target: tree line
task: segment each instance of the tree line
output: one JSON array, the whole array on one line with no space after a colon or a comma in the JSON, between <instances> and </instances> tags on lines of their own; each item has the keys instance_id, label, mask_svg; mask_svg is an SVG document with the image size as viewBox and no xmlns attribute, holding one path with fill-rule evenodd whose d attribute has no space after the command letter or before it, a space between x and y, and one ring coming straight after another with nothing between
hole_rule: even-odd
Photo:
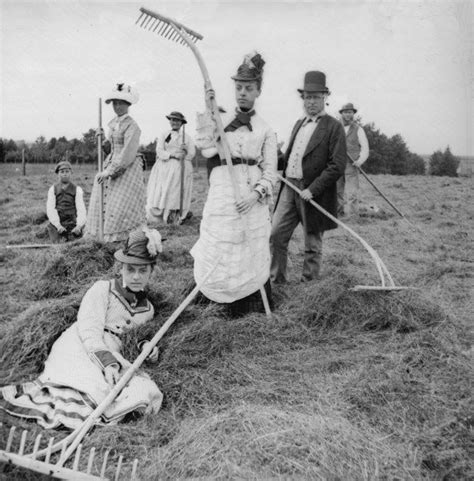
<instances>
[{"instance_id":1,"label":"tree line","mask_svg":"<svg viewBox=\"0 0 474 481\"><path fill-rule=\"evenodd\" d=\"M370 150L369 158L364 165L364 170L369 174L421 175L425 174L438 175L456 176L459 163L459 159L453 155L449 147L446 147L445 151L438 150L431 155L428 162L428 171L423 157L410 151L403 137L399 134L389 137L384 134L372 123L361 124L365 131L369 142ZM89 164L97 162L97 147L96 130L91 128L80 139L74 138L69 140L63 136L58 138L54 137L48 140L43 136L38 137L33 143L0 138L0 163L20 163L24 152L25 161L31 163L55 163L66 159L75 164ZM147 165L152 165L156 158L156 143L152 142L147 145L141 145L139 150L145 159ZM103 149L107 154L110 148L106 141ZM198 153L198 158L202 156Z\"/></svg>"}]
</instances>

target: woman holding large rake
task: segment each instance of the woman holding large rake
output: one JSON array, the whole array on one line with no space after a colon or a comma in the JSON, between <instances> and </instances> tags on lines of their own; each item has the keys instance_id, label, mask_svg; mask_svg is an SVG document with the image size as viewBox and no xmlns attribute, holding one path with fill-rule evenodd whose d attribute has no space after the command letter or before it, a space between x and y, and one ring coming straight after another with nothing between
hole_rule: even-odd
<instances>
[{"instance_id":1,"label":"woman holding large rake","mask_svg":"<svg viewBox=\"0 0 474 481\"><path fill-rule=\"evenodd\" d=\"M198 135L196 141L208 161L210 187L207 200L204 207L199 239L191 251L194 258L194 273L197 284L214 263L217 255L222 255L222 261L201 291L209 300L229 305L230 315L239 315L247 312L263 310L261 287L265 285L266 293L270 294L269 276L270 256L269 246L270 216L268 204L276 178L277 156L277 146L276 135L268 125L254 110L255 101L261 94L264 61L259 53L253 52L245 57L236 74L232 78L235 83L235 94L237 105L233 116L224 120L225 134L230 150L236 184L241 198L236 201L231 176L226 165L220 160L226 157L220 150L213 119L209 112L198 116ZM214 97L214 91L208 91L206 101L210 110L209 100Z\"/></svg>"},{"instance_id":2,"label":"woman holding large rake","mask_svg":"<svg viewBox=\"0 0 474 481\"><path fill-rule=\"evenodd\" d=\"M91 195L86 228L86 235L107 242L123 241L127 239L129 233L140 226L145 224L145 209L146 195L142 162L141 158L137 155L141 131L137 124L130 116L128 112L130 106L138 101L138 93L130 86L119 82L105 100L106 104L111 102L116 116L109 124L109 136L111 143L111 152L104 162L104 169L96 175ZM100 234L103 220L103 236Z\"/></svg>"},{"instance_id":3,"label":"woman holding large rake","mask_svg":"<svg viewBox=\"0 0 474 481\"><path fill-rule=\"evenodd\" d=\"M130 363L121 356L122 337L129 329L143 324L153 319L154 309L146 297L144 290L150 278L158 254L161 250L161 238L158 231L145 229L131 232L124 248L115 252L115 257L121 267L121 275L119 279L97 281L86 293L81 303L77 319L55 342L45 363L45 369L36 381L3 387L0 391L0 409L20 418L35 420L44 428L55 428L62 426L72 429L79 428L88 417L110 392ZM130 413L157 412L161 406L162 394L156 385L146 374L141 373L131 378L129 383L103 413L98 423L117 423ZM157 360L157 348L150 354L150 360Z\"/></svg>"}]
</instances>

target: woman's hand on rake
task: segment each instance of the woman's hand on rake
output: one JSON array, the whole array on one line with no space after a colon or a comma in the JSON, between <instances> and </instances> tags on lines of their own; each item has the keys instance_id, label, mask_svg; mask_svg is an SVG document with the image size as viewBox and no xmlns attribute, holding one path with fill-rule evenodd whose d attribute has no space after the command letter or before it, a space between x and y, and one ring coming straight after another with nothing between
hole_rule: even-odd
<instances>
[{"instance_id":1,"label":"woman's hand on rake","mask_svg":"<svg viewBox=\"0 0 474 481\"><path fill-rule=\"evenodd\" d=\"M98 173L95 178L98 183L98 184L102 184L106 179L110 177L105 171Z\"/></svg>"},{"instance_id":2,"label":"woman's hand on rake","mask_svg":"<svg viewBox=\"0 0 474 481\"><path fill-rule=\"evenodd\" d=\"M110 364L104 368L104 376L107 383L112 387L119 381L120 377L120 368L118 364Z\"/></svg>"},{"instance_id":3,"label":"woman's hand on rake","mask_svg":"<svg viewBox=\"0 0 474 481\"><path fill-rule=\"evenodd\" d=\"M159 350L157 346L155 346L150 353L147 358L147 361L154 363L158 361L159 354ZM142 352L149 343L149 341L147 341L143 343L141 348Z\"/></svg>"},{"instance_id":4,"label":"woman's hand on rake","mask_svg":"<svg viewBox=\"0 0 474 481\"><path fill-rule=\"evenodd\" d=\"M246 197L240 201L236 202L236 206L237 210L240 214L245 214L249 212L252 207L256 204L259 198L259 194L257 192L253 191Z\"/></svg>"}]
</instances>

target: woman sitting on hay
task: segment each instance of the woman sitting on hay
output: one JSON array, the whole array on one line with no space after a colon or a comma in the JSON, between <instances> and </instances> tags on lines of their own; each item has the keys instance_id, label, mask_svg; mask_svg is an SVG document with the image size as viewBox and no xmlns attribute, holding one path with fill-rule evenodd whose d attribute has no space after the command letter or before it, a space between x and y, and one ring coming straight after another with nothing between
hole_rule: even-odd
<instances>
[{"instance_id":1,"label":"woman sitting on hay","mask_svg":"<svg viewBox=\"0 0 474 481\"><path fill-rule=\"evenodd\" d=\"M161 238L158 231L144 229L131 232L124 248L115 252L115 257L121 265L121 279L97 281L86 293L82 300L76 321L55 342L45 363L44 371L36 381L0 388L0 409L14 416L37 421L43 428L56 428L62 425L71 429L77 428L106 396L130 364L120 353L123 333L153 319L154 310L144 291L152 273L158 254L161 250ZM117 423L130 413L158 412L161 406L162 394L155 383L144 373L136 374L102 416L100 423ZM156 347L148 359L156 361L158 352Z\"/></svg>"}]
</instances>

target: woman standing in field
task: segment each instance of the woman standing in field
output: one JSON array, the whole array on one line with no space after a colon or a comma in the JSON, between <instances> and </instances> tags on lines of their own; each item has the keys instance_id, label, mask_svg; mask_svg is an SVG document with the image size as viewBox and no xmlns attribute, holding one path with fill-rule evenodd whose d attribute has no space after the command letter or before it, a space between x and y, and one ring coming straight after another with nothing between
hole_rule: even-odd
<instances>
[{"instance_id":1,"label":"woman standing in field","mask_svg":"<svg viewBox=\"0 0 474 481\"><path fill-rule=\"evenodd\" d=\"M209 115L198 116L198 131L197 144L208 161L210 188L203 212L199 239L190 252L194 258L194 272L196 283L200 281L220 256L220 263L207 282L201 293L215 302L228 304L231 315L237 315L256 310L261 311L263 306L259 289L264 285L270 298L269 268L270 264L269 238L271 227L268 203L276 180L277 154L277 142L275 133L254 110L254 105L261 92L264 59L255 52L246 56L236 75L231 78L235 81L235 95L237 106L233 115L224 119L225 130L231 153L234 173L242 200L236 202L228 168L221 160L216 141L217 137Z\"/></svg>"},{"instance_id":2,"label":"woman standing in field","mask_svg":"<svg viewBox=\"0 0 474 481\"><path fill-rule=\"evenodd\" d=\"M161 250L161 237L156 230L136 230L131 233L124 247L114 254L121 267L121 279L99 280L86 292L81 302L76 322L69 327L54 343L46 361L44 370L37 380L23 384L6 386L0 389L0 409L14 416L37 421L43 428L55 428L62 426L72 429L77 428L106 396L130 364L119 354L126 331L150 321L153 317L154 310L144 291L149 280L158 254ZM144 372L134 376L101 417L99 424L120 422L128 413L159 412L163 395L155 384ZM158 353L156 347L149 357L151 361L157 361Z\"/></svg>"},{"instance_id":3,"label":"woman standing in field","mask_svg":"<svg viewBox=\"0 0 474 481\"><path fill-rule=\"evenodd\" d=\"M148 222L152 224L161 217L165 223L172 222L180 224L186 219L189 213L191 201L193 180L193 172L192 161L195 155L195 148L191 137L185 133L185 126L187 122L184 116L181 112L174 111L165 117L170 121L171 130L162 134L156 145L156 161L151 171L147 187L147 204L146 209Z\"/></svg>"},{"instance_id":4,"label":"woman standing in field","mask_svg":"<svg viewBox=\"0 0 474 481\"><path fill-rule=\"evenodd\" d=\"M105 242L124 241L132 230L145 223L145 190L142 160L137 154L141 132L137 124L128 114L129 107L138 101L138 94L129 86L119 82L105 101L108 105L111 101L116 116L109 124L109 137L111 144L111 152L104 162L104 170L96 175L91 195L88 217L86 227L86 232L90 237L98 238L100 228L99 224L100 220L99 214L101 206L101 198L99 185L103 183L103 230Z\"/></svg>"}]
</instances>

